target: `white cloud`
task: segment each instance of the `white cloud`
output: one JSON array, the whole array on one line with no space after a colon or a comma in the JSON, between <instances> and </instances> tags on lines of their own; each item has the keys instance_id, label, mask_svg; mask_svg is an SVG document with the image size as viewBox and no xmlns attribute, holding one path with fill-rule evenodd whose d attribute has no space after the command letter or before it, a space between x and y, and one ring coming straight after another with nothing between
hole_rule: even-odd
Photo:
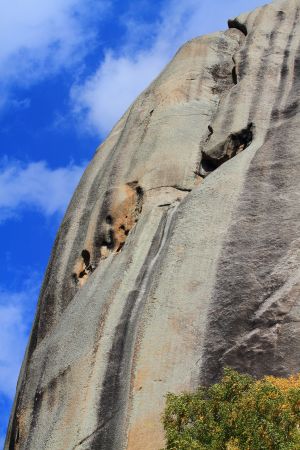
<instances>
[{"instance_id":1,"label":"white cloud","mask_svg":"<svg viewBox=\"0 0 300 450\"><path fill-rule=\"evenodd\" d=\"M0 169L0 223L18 214L25 208L33 208L48 216L58 213L63 214L72 194L82 174L84 167L72 164L66 167L50 169L44 161L23 165L19 162L3 163Z\"/></svg>"},{"instance_id":2,"label":"white cloud","mask_svg":"<svg viewBox=\"0 0 300 450\"><path fill-rule=\"evenodd\" d=\"M25 85L38 80L47 75L55 73L81 59L91 44L96 30L93 24L95 17L101 17L108 6L108 0L25 0L15 0L5 1L0 2L1 7L0 22L0 93L3 101L9 96L9 87L14 83Z\"/></svg>"},{"instance_id":3,"label":"white cloud","mask_svg":"<svg viewBox=\"0 0 300 450\"><path fill-rule=\"evenodd\" d=\"M136 97L159 73L180 46L189 39L204 34L227 28L227 20L245 11L250 10L265 3L264 0L214 0L186 0L182 2L170 0L165 3L160 15L160 20L153 24L145 24L140 22L135 18L126 18L129 26L127 38L122 46L115 52L107 49L105 57L94 74L80 84L74 85L71 91L71 99L75 115L91 130L98 133L102 136L106 135Z\"/></svg>"},{"instance_id":4,"label":"white cloud","mask_svg":"<svg viewBox=\"0 0 300 450\"><path fill-rule=\"evenodd\" d=\"M25 282L22 291L12 292L4 289L0 287L0 340L1 344L0 349L0 394L11 400L14 398L16 384L20 368L24 355L32 320L33 312L38 294L38 287L41 281L34 276Z\"/></svg>"},{"instance_id":5,"label":"white cloud","mask_svg":"<svg viewBox=\"0 0 300 450\"><path fill-rule=\"evenodd\" d=\"M10 398L13 397L15 389L17 377L20 369L20 365L24 354L25 345L28 338L26 327L23 318L23 313L21 305L19 304L20 298L18 299L18 303L13 302L8 298L9 294L0 293L0 296L5 299L6 305L0 305L0 338L1 342L0 353L0 393Z\"/></svg>"},{"instance_id":6,"label":"white cloud","mask_svg":"<svg viewBox=\"0 0 300 450\"><path fill-rule=\"evenodd\" d=\"M38 295L38 291L41 281L39 275L34 273L23 285L19 291L12 291L0 286L0 384L1 414L0 428L1 432L0 437L0 448L4 448L6 420L8 419L10 406L14 398L16 386L29 335L34 311Z\"/></svg>"},{"instance_id":7,"label":"white cloud","mask_svg":"<svg viewBox=\"0 0 300 450\"><path fill-rule=\"evenodd\" d=\"M133 58L123 57L114 57L109 51L97 72L81 86L74 86L71 93L74 104L74 112L84 118L89 128L103 135L107 133L137 95L159 72L166 62L166 58L164 54L150 53L140 53Z\"/></svg>"}]
</instances>

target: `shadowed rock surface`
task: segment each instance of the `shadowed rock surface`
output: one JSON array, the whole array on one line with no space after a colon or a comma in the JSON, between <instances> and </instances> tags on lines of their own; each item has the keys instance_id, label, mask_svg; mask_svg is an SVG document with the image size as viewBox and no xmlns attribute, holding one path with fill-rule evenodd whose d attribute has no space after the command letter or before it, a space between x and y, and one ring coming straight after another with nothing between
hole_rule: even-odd
<instances>
[{"instance_id":1,"label":"shadowed rock surface","mask_svg":"<svg viewBox=\"0 0 300 450\"><path fill-rule=\"evenodd\" d=\"M259 377L264 374L287 375L300 369L300 108L300 0L281 0L229 21L229 30L194 39L183 46L159 77L140 95L96 152L73 197L58 234L43 284L34 325L18 383L5 449L68 450L157 450L163 446L163 432L160 420L166 393L193 389L200 383L212 383L219 377L225 364Z\"/></svg>"}]
</instances>

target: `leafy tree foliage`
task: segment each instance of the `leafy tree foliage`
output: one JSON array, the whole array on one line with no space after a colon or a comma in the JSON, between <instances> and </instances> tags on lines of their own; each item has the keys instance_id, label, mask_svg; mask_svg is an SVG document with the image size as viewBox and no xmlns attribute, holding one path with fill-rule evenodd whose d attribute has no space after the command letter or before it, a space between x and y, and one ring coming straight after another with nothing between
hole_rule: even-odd
<instances>
[{"instance_id":1,"label":"leafy tree foliage","mask_svg":"<svg viewBox=\"0 0 300 450\"><path fill-rule=\"evenodd\" d=\"M208 388L201 387L194 393L183 393L179 395L168 394L163 419L166 437L166 446L164 450L286 450L300 450L300 375L287 378L266 377L260 380L256 380L248 375L243 375L227 367L220 382L215 384Z\"/></svg>"}]
</instances>

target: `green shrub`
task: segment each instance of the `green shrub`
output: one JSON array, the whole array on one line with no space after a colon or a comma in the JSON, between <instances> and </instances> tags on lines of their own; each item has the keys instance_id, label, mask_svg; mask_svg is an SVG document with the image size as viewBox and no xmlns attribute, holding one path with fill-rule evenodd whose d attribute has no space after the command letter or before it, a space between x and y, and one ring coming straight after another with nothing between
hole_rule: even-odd
<instances>
[{"instance_id":1,"label":"green shrub","mask_svg":"<svg viewBox=\"0 0 300 450\"><path fill-rule=\"evenodd\" d=\"M167 394L166 407L163 418L166 438L166 446L164 450L278 450L300 450L300 376L293 376L287 379L271 377L266 377L258 381L247 375L242 375L231 369L225 369L223 377L220 382L208 388L200 388L194 393L183 393L179 395Z\"/></svg>"}]
</instances>

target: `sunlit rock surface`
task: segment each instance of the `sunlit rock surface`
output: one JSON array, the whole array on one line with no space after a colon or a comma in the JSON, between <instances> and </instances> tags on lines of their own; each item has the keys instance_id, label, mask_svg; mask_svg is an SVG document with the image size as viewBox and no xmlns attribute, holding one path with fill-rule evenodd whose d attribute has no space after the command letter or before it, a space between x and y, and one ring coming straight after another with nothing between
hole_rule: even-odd
<instances>
[{"instance_id":1,"label":"sunlit rock surface","mask_svg":"<svg viewBox=\"0 0 300 450\"><path fill-rule=\"evenodd\" d=\"M285 376L300 369L300 108L300 0L276 2L230 21L229 30L194 39L183 46L163 72L136 100L97 151L78 186L59 231L44 281L34 326L21 372L5 449L86 450L159 450L163 445L163 432L160 420L166 393L193 389L200 383L211 383L218 378L224 365L259 376L267 373Z\"/></svg>"}]
</instances>

